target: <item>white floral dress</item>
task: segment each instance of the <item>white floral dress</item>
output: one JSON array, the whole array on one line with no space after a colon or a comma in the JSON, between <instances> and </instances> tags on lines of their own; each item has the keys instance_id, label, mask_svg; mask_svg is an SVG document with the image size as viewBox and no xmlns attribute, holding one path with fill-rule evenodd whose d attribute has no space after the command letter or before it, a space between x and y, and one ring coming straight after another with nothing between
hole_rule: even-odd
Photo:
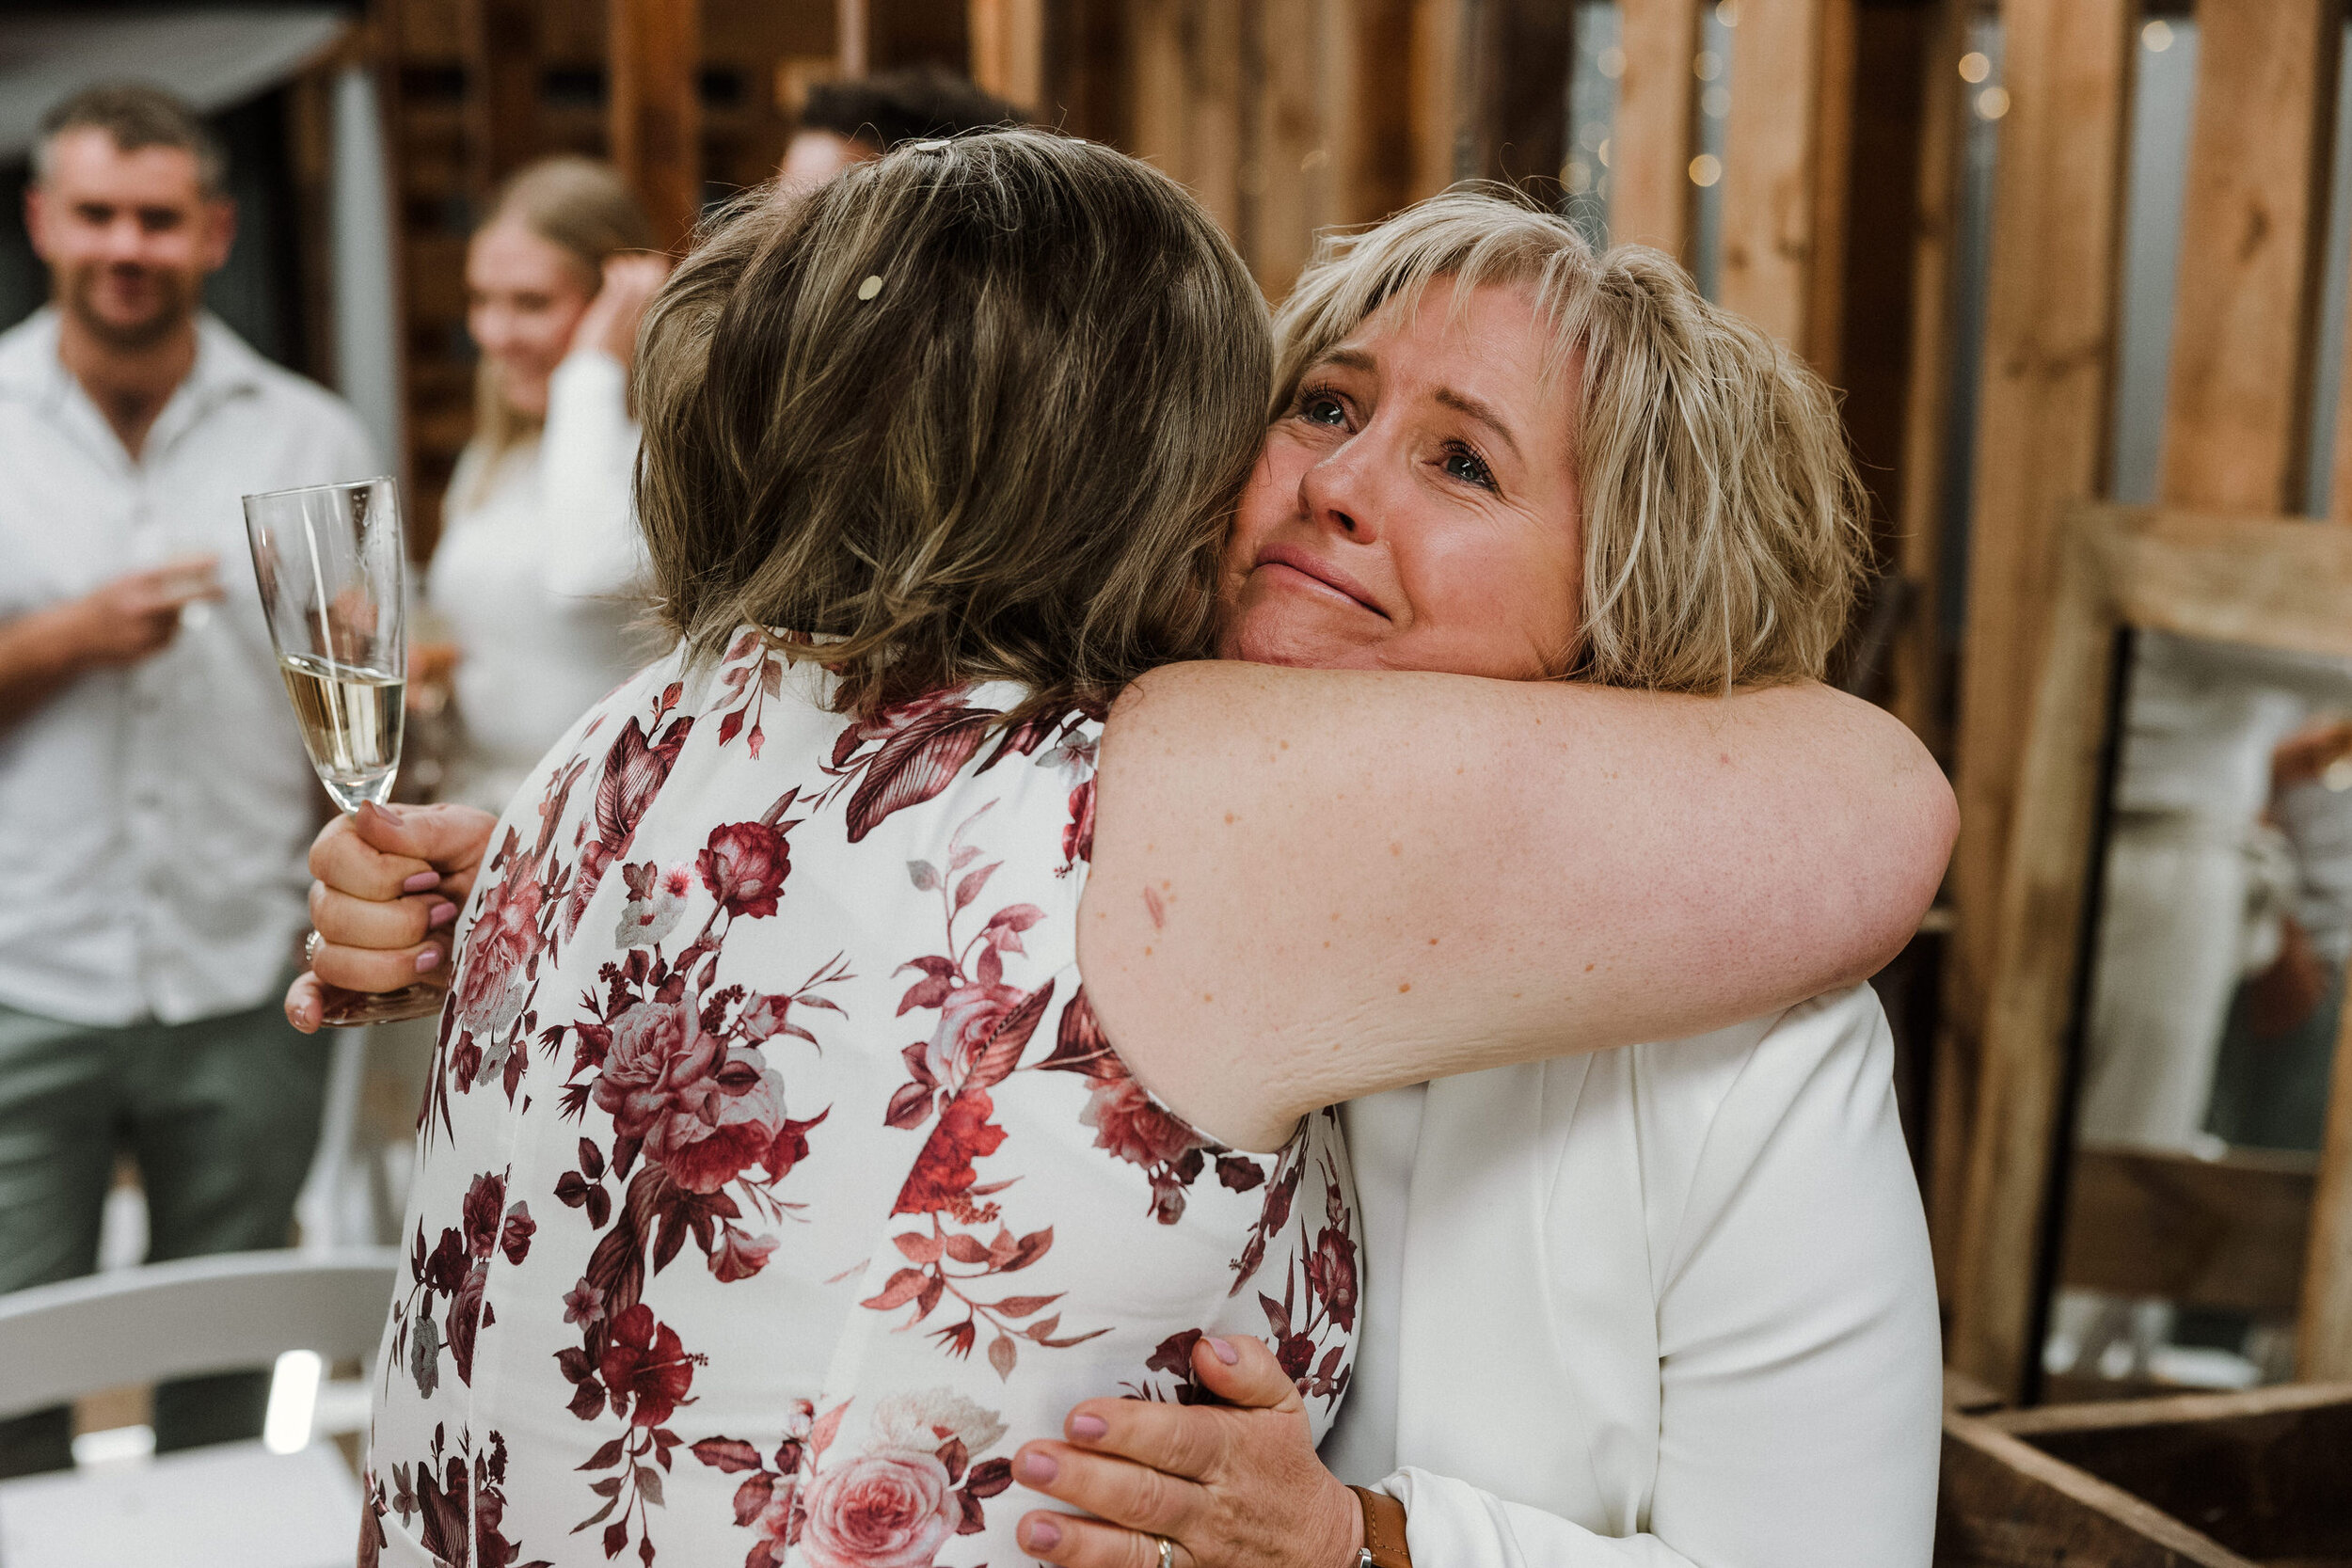
<instances>
[{"instance_id":1,"label":"white floral dress","mask_svg":"<svg viewBox=\"0 0 2352 1568\"><path fill-rule=\"evenodd\" d=\"M385 1332L371 1433L361 1563L596 1564L619 1558L752 1568L1012 1568L1017 1517L1039 1498L1010 1490L1010 1451L1091 1395L1191 1400L1189 1350L1200 1332L1271 1333L1321 1432L1347 1386L1359 1281L1355 1197L1335 1115L1313 1116L1279 1155L1229 1152L1169 1113L1131 1078L1094 1023L1075 964L1075 920L1090 847L1097 718L1078 712L1006 727L1017 687L939 692L863 722L828 710L829 677L745 632L716 667L688 673L675 655L625 685L573 728L511 805L473 897L421 1119L407 1270Z\"/></svg>"}]
</instances>

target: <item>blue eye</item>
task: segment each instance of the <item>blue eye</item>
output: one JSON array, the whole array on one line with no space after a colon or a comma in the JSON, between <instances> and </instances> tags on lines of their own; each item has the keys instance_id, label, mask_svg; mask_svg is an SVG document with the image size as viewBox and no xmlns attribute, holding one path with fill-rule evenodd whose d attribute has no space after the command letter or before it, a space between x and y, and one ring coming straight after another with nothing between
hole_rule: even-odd
<instances>
[{"instance_id":1,"label":"blue eye","mask_svg":"<svg viewBox=\"0 0 2352 1568\"><path fill-rule=\"evenodd\" d=\"M1470 449L1456 445L1448 450L1443 465L1443 471L1451 478L1490 490L1497 488L1492 474L1483 461Z\"/></svg>"}]
</instances>

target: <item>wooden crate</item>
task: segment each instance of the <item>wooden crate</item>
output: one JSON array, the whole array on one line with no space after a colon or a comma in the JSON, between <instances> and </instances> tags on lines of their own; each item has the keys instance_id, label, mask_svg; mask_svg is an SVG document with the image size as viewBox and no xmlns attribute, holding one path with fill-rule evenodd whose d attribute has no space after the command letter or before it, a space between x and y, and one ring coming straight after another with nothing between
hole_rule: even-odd
<instances>
[{"instance_id":1,"label":"wooden crate","mask_svg":"<svg viewBox=\"0 0 2352 1568\"><path fill-rule=\"evenodd\" d=\"M1947 1416L1934 1561L1943 1568L2352 1568L2352 1383L1971 1415L1952 1410Z\"/></svg>"}]
</instances>

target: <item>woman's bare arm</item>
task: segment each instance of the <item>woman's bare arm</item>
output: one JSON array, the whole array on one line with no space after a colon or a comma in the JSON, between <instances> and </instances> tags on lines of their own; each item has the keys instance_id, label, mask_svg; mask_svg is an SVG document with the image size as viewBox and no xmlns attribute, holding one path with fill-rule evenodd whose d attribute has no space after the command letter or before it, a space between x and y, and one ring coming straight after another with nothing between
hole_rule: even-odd
<instances>
[{"instance_id":1,"label":"woman's bare arm","mask_svg":"<svg viewBox=\"0 0 2352 1568\"><path fill-rule=\"evenodd\" d=\"M1147 1084L1204 1130L1244 1149L1277 1146L1301 1113L1366 1092L1514 1061L1701 1033L1864 978L1898 952L1934 894L1957 822L1950 788L1921 745L1890 715L1818 686L1711 698L1670 698L1570 684L1200 663L1152 673L1117 705L1102 745L1094 851L1078 943L1089 995L1106 1034Z\"/></svg>"}]
</instances>

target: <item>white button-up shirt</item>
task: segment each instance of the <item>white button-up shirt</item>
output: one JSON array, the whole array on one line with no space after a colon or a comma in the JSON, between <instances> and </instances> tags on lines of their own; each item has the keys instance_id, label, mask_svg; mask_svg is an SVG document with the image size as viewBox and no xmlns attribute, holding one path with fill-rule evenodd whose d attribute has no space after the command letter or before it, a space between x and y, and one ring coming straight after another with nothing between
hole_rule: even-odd
<instances>
[{"instance_id":1,"label":"white button-up shirt","mask_svg":"<svg viewBox=\"0 0 2352 1568\"><path fill-rule=\"evenodd\" d=\"M186 1021L255 1006L270 994L306 923L304 857L321 800L278 676L249 562L239 498L246 493L369 477L383 471L364 432L346 405L319 387L268 363L215 319L200 320L197 357L134 460L58 355L58 318L46 309L0 337L0 621L84 594L118 575L198 551L215 552L226 601L189 615L166 650L134 666L88 672L0 736L0 1005L89 1025Z\"/></svg>"}]
</instances>

